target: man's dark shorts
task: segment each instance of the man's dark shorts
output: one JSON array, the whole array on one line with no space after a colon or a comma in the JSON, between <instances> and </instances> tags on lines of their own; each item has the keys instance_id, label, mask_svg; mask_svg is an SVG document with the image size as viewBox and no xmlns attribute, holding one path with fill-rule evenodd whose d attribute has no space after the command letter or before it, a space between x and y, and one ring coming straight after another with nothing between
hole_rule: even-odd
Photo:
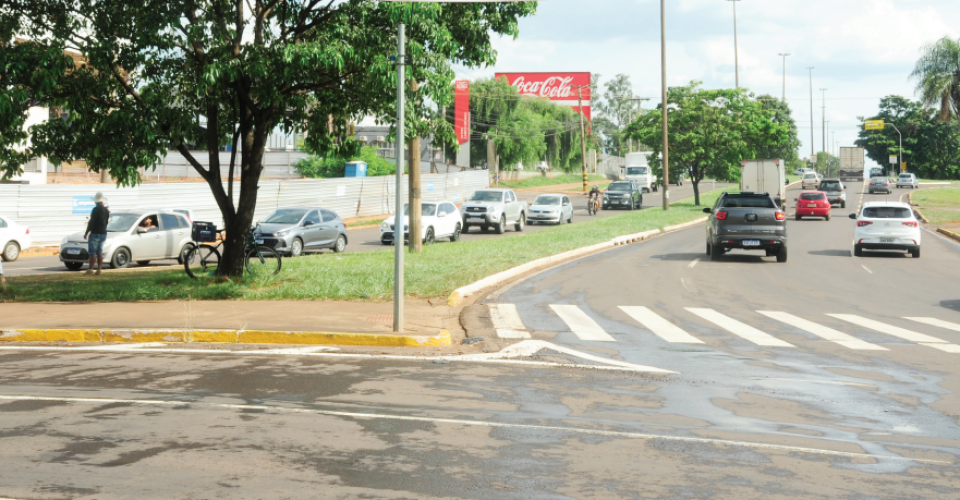
<instances>
[{"instance_id":1,"label":"man's dark shorts","mask_svg":"<svg viewBox=\"0 0 960 500\"><path fill-rule=\"evenodd\" d=\"M89 255L102 254L103 244L107 238L107 234L90 234L88 238L88 251Z\"/></svg>"}]
</instances>

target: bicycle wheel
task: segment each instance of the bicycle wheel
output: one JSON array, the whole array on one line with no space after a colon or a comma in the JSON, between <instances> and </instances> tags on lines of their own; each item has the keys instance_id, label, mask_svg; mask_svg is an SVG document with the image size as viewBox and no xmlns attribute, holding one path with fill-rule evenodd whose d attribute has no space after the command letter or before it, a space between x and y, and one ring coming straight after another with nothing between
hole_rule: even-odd
<instances>
[{"instance_id":1,"label":"bicycle wheel","mask_svg":"<svg viewBox=\"0 0 960 500\"><path fill-rule=\"evenodd\" d=\"M186 272L190 277L195 278L210 276L218 269L220 261L220 254L215 247L208 245L201 245L192 247L184 253L183 259Z\"/></svg>"},{"instance_id":2,"label":"bicycle wheel","mask_svg":"<svg viewBox=\"0 0 960 500\"><path fill-rule=\"evenodd\" d=\"M247 272L254 277L265 277L279 273L281 266L281 257L272 247L262 246L258 245L247 250L245 258L245 267Z\"/></svg>"}]
</instances>

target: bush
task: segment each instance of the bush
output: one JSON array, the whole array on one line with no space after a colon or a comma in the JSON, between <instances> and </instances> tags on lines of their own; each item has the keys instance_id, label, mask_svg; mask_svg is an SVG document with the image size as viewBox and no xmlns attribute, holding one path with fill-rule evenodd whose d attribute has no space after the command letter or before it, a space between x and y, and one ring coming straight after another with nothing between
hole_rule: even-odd
<instances>
[{"instance_id":1,"label":"bush","mask_svg":"<svg viewBox=\"0 0 960 500\"><path fill-rule=\"evenodd\" d=\"M363 146L358 154L348 159L337 157L320 158L313 156L302 160L295 165L296 171L305 177L316 178L333 178L344 177L345 171L345 166L348 161L364 161L367 165L367 176L376 176L393 175L396 171L395 164L388 160L377 155L375 148L368 146Z\"/></svg>"}]
</instances>

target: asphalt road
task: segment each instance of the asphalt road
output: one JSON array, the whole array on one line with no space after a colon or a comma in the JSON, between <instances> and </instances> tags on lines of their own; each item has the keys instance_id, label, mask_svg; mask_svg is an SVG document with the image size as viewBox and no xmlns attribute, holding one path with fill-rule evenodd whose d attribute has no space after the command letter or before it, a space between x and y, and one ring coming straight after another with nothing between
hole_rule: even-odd
<instances>
[{"instance_id":1,"label":"asphalt road","mask_svg":"<svg viewBox=\"0 0 960 500\"><path fill-rule=\"evenodd\" d=\"M4 263L4 271L9 277L68 272L57 256L46 256L44 257L23 257L14 262ZM347 252L389 250L393 247L381 245L379 227L356 230L348 230L348 241ZM597 217L605 217L618 214L622 210L605 210L592 217L586 213L586 197L568 193L573 201L575 208L573 222L576 223L590 220ZM487 233L480 232L478 228L472 228L469 233L462 235L462 241L468 241L518 235L509 225L505 235L498 235L492 230ZM682 186L670 186L671 200L678 200L693 196L692 184L687 182ZM653 193L645 193L643 199L643 208L662 205L662 191ZM518 197L530 203L542 192L531 192L517 191ZM147 267L176 266L176 260L152 261ZM528 224L523 232L534 232L549 227L544 225ZM715 183L705 181L702 187L703 191L713 190ZM322 250L321 253L332 253L332 250ZM436 244L450 244L445 241L440 241ZM728 184L716 184L716 186L721 187Z\"/></svg>"}]
</instances>

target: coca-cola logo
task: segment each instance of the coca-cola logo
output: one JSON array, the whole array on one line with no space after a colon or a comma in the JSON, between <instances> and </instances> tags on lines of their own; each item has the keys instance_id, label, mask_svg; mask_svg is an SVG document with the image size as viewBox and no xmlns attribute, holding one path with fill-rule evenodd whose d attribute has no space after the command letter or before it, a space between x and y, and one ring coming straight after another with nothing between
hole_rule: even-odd
<instances>
[{"instance_id":1,"label":"coca-cola logo","mask_svg":"<svg viewBox=\"0 0 960 500\"><path fill-rule=\"evenodd\" d=\"M514 81L512 85L517 88L518 92L523 95L548 98L567 98L575 95L571 85L573 77L563 77L555 76L539 81L526 81L524 77L520 76Z\"/></svg>"},{"instance_id":2,"label":"coca-cola logo","mask_svg":"<svg viewBox=\"0 0 960 500\"><path fill-rule=\"evenodd\" d=\"M469 81L465 80L460 80L455 82L455 86L456 90L460 91L469 90Z\"/></svg>"}]
</instances>

